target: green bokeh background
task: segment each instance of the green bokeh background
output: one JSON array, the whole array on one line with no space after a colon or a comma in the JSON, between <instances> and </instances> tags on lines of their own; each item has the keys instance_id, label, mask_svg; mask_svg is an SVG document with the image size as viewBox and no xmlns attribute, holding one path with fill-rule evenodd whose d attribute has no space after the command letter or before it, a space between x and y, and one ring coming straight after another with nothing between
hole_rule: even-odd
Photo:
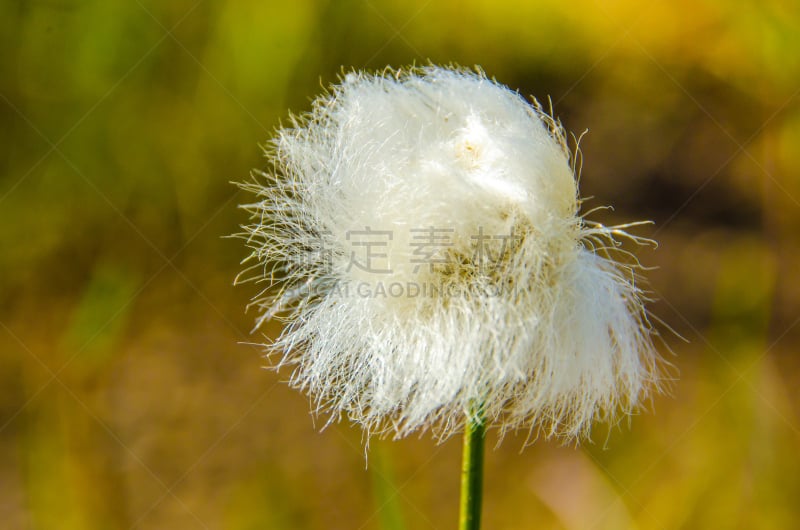
<instances>
[{"instance_id":1,"label":"green bokeh background","mask_svg":"<svg viewBox=\"0 0 800 530\"><path fill-rule=\"evenodd\" d=\"M460 441L437 444L428 438L372 442L367 471L360 431L345 422L320 431L325 419L312 423L306 398L282 384L287 375L265 370L249 331L254 315L243 314L251 289L231 286L246 251L239 240L223 239L247 219L236 206L249 198L230 183L265 165L260 149L289 110L300 111L344 69L434 63L480 64L488 74L522 93L550 100L567 128L584 136L581 187L591 206L614 204L607 221L653 219L655 225L640 232L661 241L659 250L641 250L655 298L651 311L689 342L661 327L665 353L681 375L669 395L654 398L651 410L613 429L595 428L593 442L576 449L541 439L520 453L526 436L508 436L496 450L491 433L486 460L486 529L791 529L800 521L800 363L796 354L800 338L800 99L800 6L788 1L429 1L348 0L240 1L0 0L0 389L0 527L12 529L218 528L333 529L455 528Z\"/></svg>"}]
</instances>

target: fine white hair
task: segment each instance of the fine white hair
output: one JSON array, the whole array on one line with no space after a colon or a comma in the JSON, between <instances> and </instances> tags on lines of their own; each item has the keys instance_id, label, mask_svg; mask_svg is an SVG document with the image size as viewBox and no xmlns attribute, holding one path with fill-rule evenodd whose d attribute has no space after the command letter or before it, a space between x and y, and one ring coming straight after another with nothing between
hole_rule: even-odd
<instances>
[{"instance_id":1,"label":"fine white hair","mask_svg":"<svg viewBox=\"0 0 800 530\"><path fill-rule=\"evenodd\" d=\"M479 407L490 426L578 440L587 434L592 421L635 411L658 381L659 359L653 346L638 276L638 261L620 247L619 238L643 241L622 231L628 226L608 227L587 221L581 214L574 159L561 124L546 111L478 71L432 66L371 74L352 72L314 101L312 110L279 130L266 152L272 167L241 186L257 195L257 202L242 206L253 215L243 234L252 252L240 279L266 283L253 302L260 312L257 327L273 317L286 323L279 337L265 346L269 355L279 355L278 366L292 367L290 383L310 395L316 413L327 413L331 422L344 416L362 425L366 433L402 436L428 429L442 439L462 430L466 419Z\"/></svg>"}]
</instances>

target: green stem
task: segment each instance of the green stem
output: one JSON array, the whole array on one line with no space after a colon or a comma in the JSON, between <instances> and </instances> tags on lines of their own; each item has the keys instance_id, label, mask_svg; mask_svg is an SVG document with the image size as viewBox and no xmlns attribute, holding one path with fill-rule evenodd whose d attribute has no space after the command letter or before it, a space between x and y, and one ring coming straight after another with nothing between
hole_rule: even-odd
<instances>
[{"instance_id":1,"label":"green stem","mask_svg":"<svg viewBox=\"0 0 800 530\"><path fill-rule=\"evenodd\" d=\"M479 530L480 523L482 496L483 463L485 428L485 420L479 407L468 420L465 428L462 459L461 492L459 530Z\"/></svg>"}]
</instances>

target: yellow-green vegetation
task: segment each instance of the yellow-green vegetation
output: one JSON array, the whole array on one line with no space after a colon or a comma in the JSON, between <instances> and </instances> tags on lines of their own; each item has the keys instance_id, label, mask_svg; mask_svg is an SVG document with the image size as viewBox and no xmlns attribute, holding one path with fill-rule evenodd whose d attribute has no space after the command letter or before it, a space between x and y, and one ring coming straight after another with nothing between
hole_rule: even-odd
<instances>
[{"instance_id":1,"label":"yellow-green vegetation","mask_svg":"<svg viewBox=\"0 0 800 530\"><path fill-rule=\"evenodd\" d=\"M3 0L0 8L0 384L0 526L11 529L222 528L229 529L456 528L460 440L377 442L367 470L359 430L310 418L306 399L282 384L289 374L265 371L257 349L241 343L265 341L248 334L253 319L240 310L254 290L230 286L245 254L240 242L222 238L247 219L235 206L247 198L232 184L263 164L259 147L289 110L308 110L310 99L348 67L376 68L428 62L481 65L491 77L552 104L568 131L590 130L582 140L584 210L613 203L604 220L652 219L656 224L637 233L661 241L659 250L640 249L655 301L650 306L676 377L670 395L656 397L650 411L609 430L595 429L592 443L575 449L539 439L520 454L527 433L507 437L496 450L493 432L487 438L482 525L495 529L789 529L800 519L800 360L800 237L800 12L792 2L487 1L239 1Z\"/></svg>"}]
</instances>

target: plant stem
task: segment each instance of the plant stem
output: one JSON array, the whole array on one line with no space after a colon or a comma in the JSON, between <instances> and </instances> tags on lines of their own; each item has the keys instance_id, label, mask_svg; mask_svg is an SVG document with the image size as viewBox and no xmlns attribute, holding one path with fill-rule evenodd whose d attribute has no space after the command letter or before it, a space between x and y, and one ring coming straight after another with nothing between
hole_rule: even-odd
<instances>
[{"instance_id":1,"label":"plant stem","mask_svg":"<svg viewBox=\"0 0 800 530\"><path fill-rule=\"evenodd\" d=\"M459 530L479 530L480 524L482 497L483 463L485 428L485 421L480 407L468 418L466 428L465 426L462 460L461 491L460 507Z\"/></svg>"}]
</instances>

